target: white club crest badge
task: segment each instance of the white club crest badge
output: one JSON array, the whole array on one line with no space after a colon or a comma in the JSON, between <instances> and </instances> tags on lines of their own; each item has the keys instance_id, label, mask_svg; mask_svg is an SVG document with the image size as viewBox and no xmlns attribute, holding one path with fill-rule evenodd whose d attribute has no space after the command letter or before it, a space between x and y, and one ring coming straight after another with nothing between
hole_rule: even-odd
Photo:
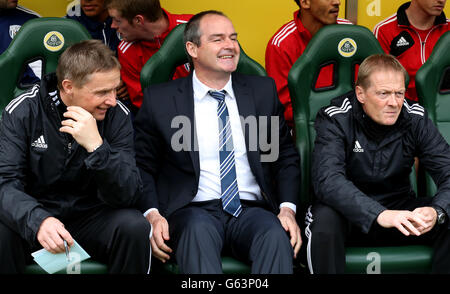
<instances>
[{"instance_id":1,"label":"white club crest badge","mask_svg":"<svg viewBox=\"0 0 450 294\"><path fill-rule=\"evenodd\" d=\"M12 40L14 37L20 29L21 27L21 25L10 25L9 28L9 34Z\"/></svg>"}]
</instances>

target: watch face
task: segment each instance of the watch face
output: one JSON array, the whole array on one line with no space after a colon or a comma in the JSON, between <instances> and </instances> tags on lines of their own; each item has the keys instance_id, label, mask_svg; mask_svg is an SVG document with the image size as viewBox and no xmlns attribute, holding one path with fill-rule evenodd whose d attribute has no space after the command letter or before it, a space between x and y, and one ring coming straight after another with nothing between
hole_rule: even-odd
<instances>
[{"instance_id":1,"label":"watch face","mask_svg":"<svg viewBox=\"0 0 450 294\"><path fill-rule=\"evenodd\" d=\"M437 218L437 223L439 224L443 224L445 220L445 213L439 213L439 214Z\"/></svg>"}]
</instances>

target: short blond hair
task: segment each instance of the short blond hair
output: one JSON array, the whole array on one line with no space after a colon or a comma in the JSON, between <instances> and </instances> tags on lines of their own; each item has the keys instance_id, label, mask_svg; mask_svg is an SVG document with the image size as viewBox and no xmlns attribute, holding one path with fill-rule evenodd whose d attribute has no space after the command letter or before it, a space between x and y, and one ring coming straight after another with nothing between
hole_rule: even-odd
<instances>
[{"instance_id":1,"label":"short blond hair","mask_svg":"<svg viewBox=\"0 0 450 294\"><path fill-rule=\"evenodd\" d=\"M98 72L106 72L115 69L120 70L120 63L111 50L99 40L87 40L75 44L66 49L62 54L59 59L56 71L59 90L63 89L62 84L63 80L67 79L72 81L77 87L82 87L88 80L91 74Z\"/></svg>"},{"instance_id":2,"label":"short blond hair","mask_svg":"<svg viewBox=\"0 0 450 294\"><path fill-rule=\"evenodd\" d=\"M361 64L359 68L357 78L356 85L366 89L370 87L370 75L377 71L385 71L389 70L402 73L405 83L408 79L408 73L401 64L394 56L387 54L375 54L366 58Z\"/></svg>"}]
</instances>

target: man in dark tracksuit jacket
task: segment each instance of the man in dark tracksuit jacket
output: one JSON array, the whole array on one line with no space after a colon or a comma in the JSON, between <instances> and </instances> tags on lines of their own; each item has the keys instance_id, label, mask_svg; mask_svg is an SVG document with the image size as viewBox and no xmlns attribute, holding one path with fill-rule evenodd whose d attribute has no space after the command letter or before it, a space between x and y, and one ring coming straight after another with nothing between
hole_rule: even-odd
<instances>
[{"instance_id":1,"label":"man in dark tracksuit jacket","mask_svg":"<svg viewBox=\"0 0 450 294\"><path fill-rule=\"evenodd\" d=\"M373 55L361 64L355 92L333 99L330 106L322 108L318 113L315 124L317 135L313 152L312 177L316 201L307 213L308 261L311 273L343 273L345 266L345 246L353 242L367 246L425 243L433 244L434 250L432 272L450 272L450 232L447 219L450 212L450 147L419 104L409 104L404 100L406 72L394 57L386 55ZM417 198L408 179L416 156L436 182L438 189L435 196Z\"/></svg>"},{"instance_id":2,"label":"man in dark tracksuit jacket","mask_svg":"<svg viewBox=\"0 0 450 294\"><path fill-rule=\"evenodd\" d=\"M116 107L115 88L120 80L120 65L110 50L98 40L89 40L72 46L63 53L58 64L58 72L62 63L79 63L79 68L95 68L93 73L86 72L87 79L78 86L63 75L57 78L55 74L45 76L41 83L10 102L3 112L0 129L0 273L15 273L23 271L31 252L42 247L53 253L64 252L63 238L71 246L75 239L92 258L107 263L110 273L148 273L150 253L150 225L139 211L131 208L142 191L142 183L135 164L133 144L133 132L128 110L118 102ZM101 65L91 65L96 59ZM104 66L105 59L109 64L109 68ZM81 59L74 54L77 49Z\"/></svg>"}]
</instances>

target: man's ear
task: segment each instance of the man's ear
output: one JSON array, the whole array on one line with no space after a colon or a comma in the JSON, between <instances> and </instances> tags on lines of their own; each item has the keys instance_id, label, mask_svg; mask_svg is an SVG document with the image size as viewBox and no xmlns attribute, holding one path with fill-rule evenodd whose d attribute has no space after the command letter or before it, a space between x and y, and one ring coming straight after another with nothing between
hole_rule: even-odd
<instances>
[{"instance_id":1,"label":"man's ear","mask_svg":"<svg viewBox=\"0 0 450 294\"><path fill-rule=\"evenodd\" d=\"M140 25L142 25L143 24L145 19L144 16L143 16L139 14L137 15L133 18L133 24Z\"/></svg>"},{"instance_id":2,"label":"man's ear","mask_svg":"<svg viewBox=\"0 0 450 294\"><path fill-rule=\"evenodd\" d=\"M299 1L301 9L310 9L311 7L311 1L309 0L301 0Z\"/></svg>"},{"instance_id":3,"label":"man's ear","mask_svg":"<svg viewBox=\"0 0 450 294\"><path fill-rule=\"evenodd\" d=\"M70 96L71 95L73 94L73 90L74 86L72 81L68 79L64 79L61 84L62 85L62 89L61 90L65 91L63 92Z\"/></svg>"},{"instance_id":4,"label":"man's ear","mask_svg":"<svg viewBox=\"0 0 450 294\"><path fill-rule=\"evenodd\" d=\"M366 103L365 102L365 94L364 89L360 86L356 86L355 89L356 96L358 101L362 104Z\"/></svg>"},{"instance_id":5,"label":"man's ear","mask_svg":"<svg viewBox=\"0 0 450 294\"><path fill-rule=\"evenodd\" d=\"M191 57L193 59L197 58L197 45L192 42L188 41L187 40L185 47L186 45L186 50L187 52Z\"/></svg>"}]
</instances>

